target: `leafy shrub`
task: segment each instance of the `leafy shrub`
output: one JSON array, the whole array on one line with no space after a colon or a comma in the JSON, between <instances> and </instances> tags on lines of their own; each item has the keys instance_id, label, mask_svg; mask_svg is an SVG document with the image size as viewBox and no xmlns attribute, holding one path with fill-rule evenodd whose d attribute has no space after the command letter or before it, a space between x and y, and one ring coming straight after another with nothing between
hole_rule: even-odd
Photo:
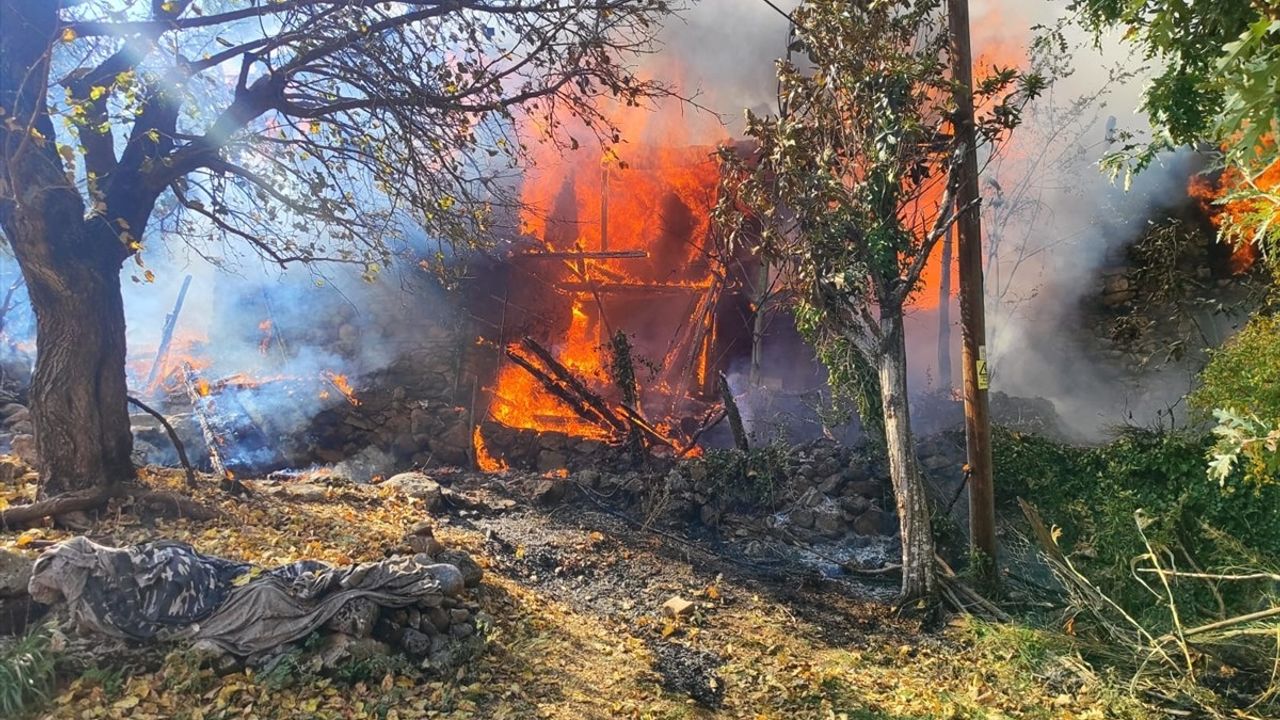
<instances>
[{"instance_id":1,"label":"leafy shrub","mask_svg":"<svg viewBox=\"0 0 1280 720\"><path fill-rule=\"evenodd\" d=\"M1194 572L1212 572L1242 565L1257 565L1257 559L1280 556L1280 484L1246 486L1235 482L1223 488L1205 477L1205 457L1213 443L1208 434L1127 429L1109 444L1098 447L1072 447L1034 436L997 431L994 445L996 488L1002 502L1022 497L1038 507L1044 517L1062 529L1061 543L1088 577L1135 615L1160 616L1151 593L1133 578L1133 560L1147 552L1135 521L1135 511L1144 510L1147 538L1169 558L1163 562ZM1259 586L1241 583L1215 589L1204 583L1185 583L1179 602L1185 620L1253 606L1259 595Z\"/></svg>"},{"instance_id":2,"label":"leafy shrub","mask_svg":"<svg viewBox=\"0 0 1280 720\"><path fill-rule=\"evenodd\" d=\"M1211 360L1200 375L1200 387L1189 396L1191 407L1201 412L1206 419L1216 409L1230 409L1238 414L1256 416L1266 423L1280 421L1280 314L1259 314L1250 320L1238 334L1220 348L1211 352Z\"/></svg>"},{"instance_id":3,"label":"leafy shrub","mask_svg":"<svg viewBox=\"0 0 1280 720\"><path fill-rule=\"evenodd\" d=\"M713 449L693 462L705 476L705 485L713 496L719 497L728 504L752 508L768 508L773 504L777 490L787 480L789 469L789 446L782 441L755 445L746 453L736 449Z\"/></svg>"},{"instance_id":4,"label":"leafy shrub","mask_svg":"<svg viewBox=\"0 0 1280 720\"><path fill-rule=\"evenodd\" d=\"M0 716L7 718L16 718L31 712L48 700L55 684L55 654L50 646L50 636L42 629L27 635L0 651Z\"/></svg>"}]
</instances>

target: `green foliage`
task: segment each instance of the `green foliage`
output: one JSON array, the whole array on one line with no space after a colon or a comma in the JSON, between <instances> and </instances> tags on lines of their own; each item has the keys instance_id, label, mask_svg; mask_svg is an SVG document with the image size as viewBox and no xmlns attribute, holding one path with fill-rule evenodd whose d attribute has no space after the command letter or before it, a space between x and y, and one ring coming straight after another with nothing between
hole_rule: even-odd
<instances>
[{"instance_id":1,"label":"green foliage","mask_svg":"<svg viewBox=\"0 0 1280 720\"><path fill-rule=\"evenodd\" d=\"M752 508L769 508L773 505L777 491L789 477L790 467L788 456L790 449L786 442L780 440L766 444L756 444L746 454L735 448L711 450L690 464L695 468L694 473L705 477L705 485L713 496L721 498L728 504Z\"/></svg>"},{"instance_id":2,"label":"green foliage","mask_svg":"<svg viewBox=\"0 0 1280 720\"><path fill-rule=\"evenodd\" d=\"M1254 563L1259 558L1280 556L1280 486L1223 489L1205 477L1204 459L1213 442L1204 434L1128 429L1108 444L1097 447L1071 447L1037 437L1000 430L994 436L995 482L1002 503L1021 496L1036 505L1047 520L1060 526L1062 544L1087 577L1136 616L1149 616L1153 623L1167 621L1167 616L1156 609L1152 594L1133 578L1133 561L1147 552L1133 516L1140 509L1149 521L1143 531L1159 551L1168 555L1169 562L1184 570L1211 572ZM1183 619L1212 616L1219 612L1218 599L1206 584L1186 584L1179 602ZM1238 583L1218 589L1227 610L1249 607L1258 597L1258 586Z\"/></svg>"},{"instance_id":3,"label":"green foliage","mask_svg":"<svg viewBox=\"0 0 1280 720\"><path fill-rule=\"evenodd\" d=\"M1212 352L1210 361L1200 375L1200 386L1189 397L1190 405L1206 417L1216 409L1231 409L1240 414L1256 416L1266 422L1274 423L1280 420L1280 314L1261 314L1256 316L1233 338L1222 347Z\"/></svg>"},{"instance_id":4,"label":"green foliage","mask_svg":"<svg viewBox=\"0 0 1280 720\"><path fill-rule=\"evenodd\" d=\"M919 0L861 3L809 0L794 11L795 37L788 49L804 57L778 63L780 114L764 118L748 111L746 134L758 147L748 159L729 149L723 152L724 188L714 216L730 242L762 254L775 266L798 303L800 323L831 372L831 384L837 393L867 411L874 397L868 369L876 367L900 330L902 306L916 289L926 260L954 217L949 200L963 146L949 125L954 113L954 88L949 78L948 34L939 3ZM977 82L973 99L981 111L975 122L979 142L992 142L1019 124L1022 105L1044 87L1041 77L995 67ZM874 413L863 417L874 428Z\"/></svg>"},{"instance_id":5,"label":"green foliage","mask_svg":"<svg viewBox=\"0 0 1280 720\"><path fill-rule=\"evenodd\" d=\"M50 645L50 636L44 628L27 635L0 651L0 716L7 718L16 718L34 711L48 700L54 687L55 677L55 654Z\"/></svg>"},{"instance_id":6,"label":"green foliage","mask_svg":"<svg viewBox=\"0 0 1280 720\"><path fill-rule=\"evenodd\" d=\"M1217 409L1214 413L1218 423L1212 430L1217 440L1210 452L1209 476L1225 486L1236 470L1242 472L1246 481L1255 485L1273 483L1280 475L1280 428L1255 416L1244 417L1226 409Z\"/></svg>"},{"instance_id":7,"label":"green foliage","mask_svg":"<svg viewBox=\"0 0 1280 720\"><path fill-rule=\"evenodd\" d=\"M1167 0L1074 0L1072 6L1084 26L1098 33L1125 27L1124 39L1136 45L1145 56L1159 60L1163 68L1148 86L1142 105L1156 132L1151 142L1138 142L1127 136L1122 149L1107 159L1106 166L1115 174L1142 170L1164 150L1207 142L1223 148L1222 165L1240 172L1244 178L1254 178L1280 159L1280 150L1274 135L1280 128L1280 5L1276 0L1223 0L1206 4ZM1251 217L1226 223L1223 230L1227 236L1248 237L1265 246L1280 242L1280 193L1276 187L1258 188L1244 182L1232 200L1256 201Z\"/></svg>"},{"instance_id":8,"label":"green foliage","mask_svg":"<svg viewBox=\"0 0 1280 720\"><path fill-rule=\"evenodd\" d=\"M1208 455L1210 476L1224 486L1238 473L1249 486L1273 484L1280 475L1280 338L1280 314L1260 314L1252 319L1238 334L1222 347L1212 352L1211 359L1200 375L1200 386L1188 397L1191 407L1203 414L1212 413L1217 422L1213 430L1216 440Z\"/></svg>"}]
</instances>

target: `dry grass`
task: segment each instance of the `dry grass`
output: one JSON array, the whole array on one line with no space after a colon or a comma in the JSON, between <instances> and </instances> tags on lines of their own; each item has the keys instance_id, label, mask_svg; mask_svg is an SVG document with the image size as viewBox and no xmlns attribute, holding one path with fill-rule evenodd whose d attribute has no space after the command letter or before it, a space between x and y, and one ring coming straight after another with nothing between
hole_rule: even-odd
<instances>
[{"instance_id":1,"label":"dry grass","mask_svg":"<svg viewBox=\"0 0 1280 720\"><path fill-rule=\"evenodd\" d=\"M191 669L175 654L160 671L131 678L108 691L101 683L82 678L65 686L48 711L49 718L442 718L746 718L750 719L1063 718L1144 717L1100 682L1083 682L1060 668L1052 651L1035 643L1037 635L963 622L939 634L920 634L915 627L894 620L886 607L832 595L804 595L782 588L727 581L703 598L703 608L692 621L665 628L656 609L638 622L576 611L534 588L491 571L480 596L495 622L486 654L452 678L434 679L392 675L349 686L321 679L280 691L245 673L220 677ZM199 499L224 511L224 518L211 522L147 521L118 506L92 534L97 539L122 544L166 537L192 543L201 551L270 565L307 557L339 563L379 559L425 512L416 502L364 490L339 494L323 503L285 502L261 495L242 504L211 490L198 490ZM662 688L648 645L666 632L671 640L710 650L725 660L719 671L728 688L723 709L712 712ZM438 535L445 543L465 547L487 566L482 534L441 524ZM21 546L67 536L62 530L44 529L0 535L0 547ZM152 485L181 489L181 474L164 472L146 478ZM623 547L612 550L633 558L645 548ZM30 492L31 487L5 488L12 496Z\"/></svg>"}]
</instances>

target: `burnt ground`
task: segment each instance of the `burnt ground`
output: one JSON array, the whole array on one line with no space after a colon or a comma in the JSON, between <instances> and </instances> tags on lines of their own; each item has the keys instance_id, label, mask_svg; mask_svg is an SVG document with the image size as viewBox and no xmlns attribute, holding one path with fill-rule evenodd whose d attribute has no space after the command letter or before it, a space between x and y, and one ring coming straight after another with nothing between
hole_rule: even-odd
<instances>
[{"instance_id":1,"label":"burnt ground","mask_svg":"<svg viewBox=\"0 0 1280 720\"><path fill-rule=\"evenodd\" d=\"M236 717L405 718L816 718L829 719L1139 717L1105 685L1060 682L1062 671L1049 656L1030 658L998 640L1007 632L962 620L927 629L897 616L887 601L893 586L851 577L823 577L824 566L796 548L744 532L671 527L646 529L623 518L627 511L579 495L548 508L495 490L508 484L498 477L466 490L466 500L429 512L424 502L372 486L344 487L303 500L260 493L249 501L232 500L210 488L199 490L201 500L224 511L224 517L204 522L137 517L121 507L92 529L96 540L121 544L163 537L190 542L202 551L270 565L308 557L337 563L378 559L401 543L406 529L428 518L444 544L468 550L487 573L476 597L492 619L485 652L449 677L431 677L396 668L353 683L305 676L284 687L245 671L224 675L192 670L176 653L159 667L122 675L107 665L64 685L43 716L54 718L185 718L207 720ZM63 531L49 529L0 534L0 546L18 548L67 536ZM662 606L674 597L694 604L688 612L672 618ZM177 474L157 473L148 482L165 487L181 486Z\"/></svg>"}]
</instances>

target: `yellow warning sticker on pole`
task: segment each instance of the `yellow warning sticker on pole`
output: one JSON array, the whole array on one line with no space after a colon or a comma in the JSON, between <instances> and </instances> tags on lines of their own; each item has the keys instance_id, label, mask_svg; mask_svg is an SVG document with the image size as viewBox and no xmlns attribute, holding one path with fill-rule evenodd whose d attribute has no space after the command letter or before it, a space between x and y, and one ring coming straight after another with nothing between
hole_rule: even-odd
<instances>
[{"instance_id":1,"label":"yellow warning sticker on pole","mask_svg":"<svg viewBox=\"0 0 1280 720\"><path fill-rule=\"evenodd\" d=\"M985 390L989 389L989 373L985 346L979 346L978 358L976 361L976 370L977 386L979 390Z\"/></svg>"}]
</instances>

